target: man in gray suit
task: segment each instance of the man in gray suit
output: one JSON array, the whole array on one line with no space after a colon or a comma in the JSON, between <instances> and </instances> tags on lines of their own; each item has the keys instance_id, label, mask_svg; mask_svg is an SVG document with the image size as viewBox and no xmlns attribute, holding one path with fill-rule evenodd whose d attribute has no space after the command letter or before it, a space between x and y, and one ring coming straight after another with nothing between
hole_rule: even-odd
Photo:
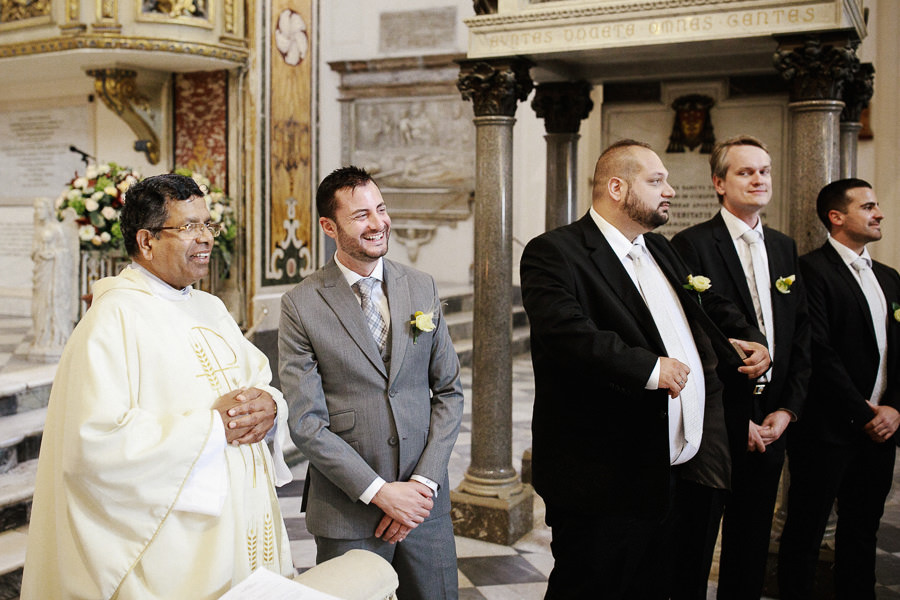
<instances>
[{"instance_id":1,"label":"man in gray suit","mask_svg":"<svg viewBox=\"0 0 900 600\"><path fill-rule=\"evenodd\" d=\"M392 563L399 576L398 598L428 600L457 598L457 568L449 499L448 461L459 430L463 407L458 358L450 339L434 281L429 275L386 259L391 222L378 187L367 172L354 166L335 170L320 183L316 198L320 226L326 235L335 240L337 248L334 258L283 296L279 336L280 381L290 409L289 423L292 439L310 462L303 499L308 531L316 537L317 564L357 547L374 551Z\"/></svg>"}]
</instances>

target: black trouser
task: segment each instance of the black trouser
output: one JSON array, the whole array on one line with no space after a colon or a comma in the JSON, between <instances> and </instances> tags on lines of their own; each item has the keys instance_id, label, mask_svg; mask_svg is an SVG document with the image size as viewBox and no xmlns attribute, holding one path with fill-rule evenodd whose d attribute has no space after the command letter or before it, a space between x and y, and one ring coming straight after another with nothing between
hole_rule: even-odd
<instances>
[{"instance_id":1,"label":"black trouser","mask_svg":"<svg viewBox=\"0 0 900 600\"><path fill-rule=\"evenodd\" d=\"M809 598L812 590L820 546L834 501L838 501L838 513L834 572L836 598L850 600L874 599L876 537L886 498L891 488L896 448L893 441L874 443L861 435L853 444L841 445L826 444L813 440L789 440L788 452L790 479L787 517L780 545L778 572L780 596L783 600L797 600Z\"/></svg>"}]
</instances>

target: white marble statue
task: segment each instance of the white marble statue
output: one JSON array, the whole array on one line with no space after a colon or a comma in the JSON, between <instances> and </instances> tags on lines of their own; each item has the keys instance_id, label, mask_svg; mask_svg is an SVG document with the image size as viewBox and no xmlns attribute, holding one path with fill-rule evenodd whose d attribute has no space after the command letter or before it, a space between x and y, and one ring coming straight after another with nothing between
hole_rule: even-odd
<instances>
[{"instance_id":1,"label":"white marble statue","mask_svg":"<svg viewBox=\"0 0 900 600\"><path fill-rule=\"evenodd\" d=\"M28 349L28 359L51 361L58 359L77 319L78 302L77 277L79 246L74 211L67 209L63 222L56 218L52 200L48 198L36 198L34 205L35 225L32 258L34 264L33 273L32 314L33 326L31 343Z\"/></svg>"}]
</instances>

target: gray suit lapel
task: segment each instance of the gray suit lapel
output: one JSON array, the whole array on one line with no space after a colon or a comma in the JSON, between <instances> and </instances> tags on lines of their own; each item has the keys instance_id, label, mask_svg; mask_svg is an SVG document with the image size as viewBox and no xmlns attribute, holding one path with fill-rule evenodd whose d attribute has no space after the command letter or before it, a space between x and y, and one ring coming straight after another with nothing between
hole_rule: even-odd
<instances>
[{"instance_id":1,"label":"gray suit lapel","mask_svg":"<svg viewBox=\"0 0 900 600\"><path fill-rule=\"evenodd\" d=\"M354 294L336 263L332 260L325 267L323 286L319 290L320 295L337 317L340 323L360 349L370 361L383 375L388 376L384 363L374 339L366 324L360 305Z\"/></svg>"},{"instance_id":2,"label":"gray suit lapel","mask_svg":"<svg viewBox=\"0 0 900 600\"><path fill-rule=\"evenodd\" d=\"M414 309L425 311L430 307L417 307L413 309L411 302L408 277L388 261L384 260L384 273L391 320L391 334L390 338L391 348L390 374L389 381L393 381L399 372L402 365L407 347L408 330Z\"/></svg>"}]
</instances>

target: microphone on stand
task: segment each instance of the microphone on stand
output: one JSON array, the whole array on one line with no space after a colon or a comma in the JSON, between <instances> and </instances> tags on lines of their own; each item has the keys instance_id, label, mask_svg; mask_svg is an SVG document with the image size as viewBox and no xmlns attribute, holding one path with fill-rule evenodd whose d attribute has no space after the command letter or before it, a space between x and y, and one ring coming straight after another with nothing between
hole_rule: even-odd
<instances>
[{"instance_id":1,"label":"microphone on stand","mask_svg":"<svg viewBox=\"0 0 900 600\"><path fill-rule=\"evenodd\" d=\"M80 155L82 160L85 164L87 167L89 163L88 159L96 159L93 156L79 149L73 145L69 145L69 150Z\"/></svg>"}]
</instances>

